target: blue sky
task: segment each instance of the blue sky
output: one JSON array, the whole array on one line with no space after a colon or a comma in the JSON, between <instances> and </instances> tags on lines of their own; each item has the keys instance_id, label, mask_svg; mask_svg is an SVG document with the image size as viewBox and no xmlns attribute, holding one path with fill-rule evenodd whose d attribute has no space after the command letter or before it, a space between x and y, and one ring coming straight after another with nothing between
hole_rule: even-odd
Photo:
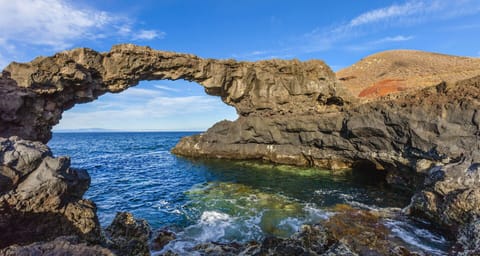
<instances>
[{"instance_id":1,"label":"blue sky","mask_svg":"<svg viewBox=\"0 0 480 256\"><path fill-rule=\"evenodd\" d=\"M29 61L39 55L51 55L57 51L78 47L88 47L100 51L108 51L113 44L130 43L149 46L161 50L192 53L202 57L253 60L276 58L288 59L297 58L303 60L318 58L325 61L335 70L345 67L372 53L390 49L416 49L449 54L480 57L480 0L472 0L360 1L356 0L312 1L245 0L241 1L225 0L182 1L176 0L94 1L46 0L0 0L0 69L12 61ZM79 105L66 112L56 129L97 128L128 130L204 130L220 119L236 119L235 110L221 102L219 98L207 96L200 85L183 81L155 81L146 82L119 94L104 95L96 102Z\"/></svg>"}]
</instances>

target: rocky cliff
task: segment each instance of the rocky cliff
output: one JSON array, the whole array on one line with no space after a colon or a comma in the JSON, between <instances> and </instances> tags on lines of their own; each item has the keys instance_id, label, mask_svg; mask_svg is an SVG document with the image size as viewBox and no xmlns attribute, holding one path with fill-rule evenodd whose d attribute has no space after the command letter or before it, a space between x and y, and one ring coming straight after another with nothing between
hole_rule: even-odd
<instances>
[{"instance_id":1,"label":"rocky cliff","mask_svg":"<svg viewBox=\"0 0 480 256\"><path fill-rule=\"evenodd\" d=\"M51 158L51 152L36 142L30 142L21 139L46 142L50 139L51 129L61 118L62 113L77 104L92 101L106 92L116 93L138 84L140 80L181 79L196 82L204 86L207 94L221 97L225 103L235 107L239 115L238 120L219 122L203 134L182 139L172 151L177 154L194 157L265 160L278 163L324 167L335 169L353 168L359 171L368 168L382 172L389 183L414 192L411 205L405 209L411 214L427 218L458 235L457 251L479 252L480 191L477 187L480 179L480 72L478 60L431 54L424 55L441 61L415 57L419 52L390 52L369 57L338 73L339 78L321 61L274 60L254 62L204 59L192 55L157 51L149 48L130 45L118 45L106 54L83 48L59 53L51 57L40 57L29 63L12 63L4 70L0 79L0 137L19 136L3 140L1 157L2 163L0 211L25 211L36 213L37 208L66 217L78 235L85 236L94 225L77 225L75 214L67 213L68 207L86 207L86 212L93 212L83 223L95 223L94 205L80 198L88 185L88 175L82 171L69 168L68 158ZM42 195L31 191L43 190L58 186L63 193L45 201L53 203L31 208L37 199L28 200L29 195ZM17 152L19 161L8 160L7 153L29 142L38 152L33 158ZM26 159L35 159L33 164L17 166ZM371 70L381 70L380 74L371 74ZM13 220L6 219L5 223L9 225ZM61 177L58 182L53 177ZM7 219L9 214L2 214Z\"/></svg>"}]
</instances>

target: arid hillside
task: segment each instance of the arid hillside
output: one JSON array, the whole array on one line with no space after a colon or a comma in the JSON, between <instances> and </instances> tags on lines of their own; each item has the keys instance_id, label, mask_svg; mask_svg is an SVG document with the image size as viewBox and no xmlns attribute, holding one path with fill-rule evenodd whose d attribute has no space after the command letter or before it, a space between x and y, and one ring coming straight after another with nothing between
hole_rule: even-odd
<instances>
[{"instance_id":1,"label":"arid hillside","mask_svg":"<svg viewBox=\"0 0 480 256\"><path fill-rule=\"evenodd\" d=\"M472 58L455 56L412 50L393 50L378 53L371 55L348 67L337 72L337 77L351 92L355 96L366 99L370 98L374 98L392 93L425 87L438 84L442 81L453 82L472 77L480 74L480 58Z\"/></svg>"}]
</instances>

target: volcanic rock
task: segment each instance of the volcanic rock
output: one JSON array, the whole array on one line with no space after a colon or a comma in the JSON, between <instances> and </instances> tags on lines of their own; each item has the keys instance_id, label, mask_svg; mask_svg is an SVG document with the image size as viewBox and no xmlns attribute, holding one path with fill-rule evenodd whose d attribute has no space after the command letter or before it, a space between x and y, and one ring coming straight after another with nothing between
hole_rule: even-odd
<instances>
[{"instance_id":1,"label":"volcanic rock","mask_svg":"<svg viewBox=\"0 0 480 256\"><path fill-rule=\"evenodd\" d=\"M59 237L54 240L49 242L39 242L23 246L15 245L10 246L1 250L0 251L0 255L9 256L22 256L41 255L58 256L71 255L94 256L114 256L115 254L111 251L98 245L90 245L81 242L81 240L76 237Z\"/></svg>"},{"instance_id":2,"label":"volcanic rock","mask_svg":"<svg viewBox=\"0 0 480 256\"><path fill-rule=\"evenodd\" d=\"M152 250L159 251L163 249L165 245L166 245L171 241L176 239L176 234L173 232L166 229L161 229L163 230L159 230L156 235L152 242L151 247Z\"/></svg>"},{"instance_id":3,"label":"volcanic rock","mask_svg":"<svg viewBox=\"0 0 480 256\"><path fill-rule=\"evenodd\" d=\"M0 233L0 248L13 244L26 244L39 241L47 241L63 235L76 235L85 241L96 242L100 240L100 228L97 217L95 203L81 198L90 184L90 177L86 171L70 168L70 160L66 157L53 157L50 149L41 143L23 140L17 137L12 137L8 139L0 138L0 175L3 179L0 197Z\"/></svg>"},{"instance_id":4,"label":"volcanic rock","mask_svg":"<svg viewBox=\"0 0 480 256\"><path fill-rule=\"evenodd\" d=\"M82 48L62 52L50 57L40 57L29 63L12 63L6 67L0 80L0 94L2 98L0 105L0 137L19 136L25 139L47 142L51 136L51 128L59 122L62 112L77 104L91 101L108 92L117 93L137 84L142 80L181 79L196 82L205 87L205 92L210 95L220 96L225 103L235 107L239 115L246 115L257 111L267 115L271 113L298 113L315 112L325 104L318 104L334 96L348 101L348 95L341 91L341 87L336 86L335 75L328 66L318 59L305 62L295 60L271 60L255 62L239 62L232 60L203 59L193 55L158 51L149 48L125 44L116 46L106 53L100 53L90 49Z\"/></svg>"},{"instance_id":5,"label":"volcanic rock","mask_svg":"<svg viewBox=\"0 0 480 256\"><path fill-rule=\"evenodd\" d=\"M131 255L133 256L150 255L150 252L148 244L151 234L151 229L149 225L145 220L135 219L131 213L125 212L118 212L113 221L109 227L107 227L105 231L107 240L107 246L120 255Z\"/></svg>"}]
</instances>

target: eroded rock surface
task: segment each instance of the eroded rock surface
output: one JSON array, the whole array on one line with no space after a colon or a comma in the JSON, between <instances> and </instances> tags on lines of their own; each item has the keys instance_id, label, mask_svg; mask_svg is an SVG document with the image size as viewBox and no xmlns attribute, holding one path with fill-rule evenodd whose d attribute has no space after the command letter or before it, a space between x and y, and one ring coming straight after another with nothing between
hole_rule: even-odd
<instances>
[{"instance_id":1,"label":"eroded rock surface","mask_svg":"<svg viewBox=\"0 0 480 256\"><path fill-rule=\"evenodd\" d=\"M85 241L98 242L100 238L100 228L97 217L95 203L81 198L90 184L90 177L86 171L70 168L70 159L65 157L53 157L50 149L41 143L28 141L16 137L12 137L8 139L0 138L0 176L2 180L0 188L0 235L0 248L13 244L26 244L38 241L47 241L63 235L76 235Z\"/></svg>"},{"instance_id":2,"label":"eroded rock surface","mask_svg":"<svg viewBox=\"0 0 480 256\"><path fill-rule=\"evenodd\" d=\"M150 226L145 220L135 219L131 213L125 212L118 212L110 226L105 229L107 242L107 246L119 255L123 255L140 256L144 255L146 256L150 255L149 245L149 241L152 232Z\"/></svg>"},{"instance_id":3,"label":"eroded rock surface","mask_svg":"<svg viewBox=\"0 0 480 256\"><path fill-rule=\"evenodd\" d=\"M112 256L117 255L108 249L97 245L89 245L81 241L78 237L71 236L69 237L59 237L52 241L48 242L40 242L34 243L27 245L22 246L18 245L13 245L6 248L0 250L0 255L9 256L28 256L37 255L60 256L70 255L93 256Z\"/></svg>"},{"instance_id":4,"label":"eroded rock surface","mask_svg":"<svg viewBox=\"0 0 480 256\"><path fill-rule=\"evenodd\" d=\"M338 169L354 167L363 163L369 163L371 167L386 171L387 179L390 183L415 189L417 175L423 176L430 168L454 163L469 155L471 164L478 163L479 135L478 119L480 106L480 77L470 79L452 84L444 83L418 91L414 94L401 95L359 105L345 106L343 110L315 115L277 115L266 118L253 116L241 117L235 121L223 121L216 124L206 132L200 135L183 138L172 151L178 154L196 157L203 157L249 159L261 159L284 164L307 165Z\"/></svg>"},{"instance_id":5,"label":"eroded rock surface","mask_svg":"<svg viewBox=\"0 0 480 256\"><path fill-rule=\"evenodd\" d=\"M272 113L314 113L322 110L329 99L335 96L343 101L347 101L347 95L336 86L335 75L327 65L318 60L303 62L296 60L273 60L254 62L239 62L232 60L203 59L193 55L158 51L145 47L130 45L119 45L113 47L110 52L102 53L83 48L62 52L50 57L40 57L29 63L12 63L6 67L0 80L0 92L2 99L0 106L0 137L19 136L25 139L47 142L51 136L50 130L60 120L62 112L77 104L92 101L102 94L109 92L119 92L138 84L140 80L182 79L196 82L204 86L207 94L221 97L225 103L234 106L239 114L245 116L253 112L268 115Z\"/></svg>"}]
</instances>

